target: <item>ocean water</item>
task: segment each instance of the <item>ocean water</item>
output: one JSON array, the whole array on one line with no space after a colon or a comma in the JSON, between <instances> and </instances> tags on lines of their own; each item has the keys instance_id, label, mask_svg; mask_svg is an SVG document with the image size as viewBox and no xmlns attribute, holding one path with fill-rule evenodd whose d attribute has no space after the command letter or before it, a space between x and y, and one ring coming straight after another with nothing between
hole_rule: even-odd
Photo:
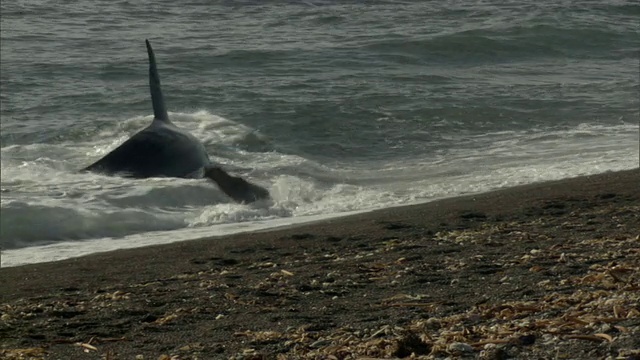
<instances>
[{"instance_id":1,"label":"ocean water","mask_svg":"<svg viewBox=\"0 0 640 360\"><path fill-rule=\"evenodd\" d=\"M634 1L534 1L214 1L87 1L17 0L1 2L0 97L1 194L0 235L2 266L57 260L95 252L261 229L541 181L633 168L639 166L639 4ZM145 37L154 45L165 96L172 120L202 140L213 159L229 171L269 188L274 200L248 205L234 204L209 181L159 178L138 180L77 173L150 123L152 115L148 86Z\"/></svg>"}]
</instances>

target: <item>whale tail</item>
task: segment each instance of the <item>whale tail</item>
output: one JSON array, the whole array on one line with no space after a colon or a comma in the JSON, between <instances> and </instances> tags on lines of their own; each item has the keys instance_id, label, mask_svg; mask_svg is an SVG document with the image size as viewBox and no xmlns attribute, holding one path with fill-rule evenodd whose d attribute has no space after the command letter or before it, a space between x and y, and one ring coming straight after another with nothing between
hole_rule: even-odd
<instances>
[{"instance_id":1,"label":"whale tail","mask_svg":"<svg viewBox=\"0 0 640 360\"><path fill-rule=\"evenodd\" d=\"M148 54L149 68L149 82L154 114L154 120L157 120L170 123L162 91L154 53L150 43L148 39L145 40Z\"/></svg>"},{"instance_id":2,"label":"whale tail","mask_svg":"<svg viewBox=\"0 0 640 360\"><path fill-rule=\"evenodd\" d=\"M215 182L221 190L235 201L241 203L251 203L259 200L270 199L270 194L267 190L257 185L251 183L239 177L231 176L219 167L215 166L210 166L205 169L204 175Z\"/></svg>"}]
</instances>

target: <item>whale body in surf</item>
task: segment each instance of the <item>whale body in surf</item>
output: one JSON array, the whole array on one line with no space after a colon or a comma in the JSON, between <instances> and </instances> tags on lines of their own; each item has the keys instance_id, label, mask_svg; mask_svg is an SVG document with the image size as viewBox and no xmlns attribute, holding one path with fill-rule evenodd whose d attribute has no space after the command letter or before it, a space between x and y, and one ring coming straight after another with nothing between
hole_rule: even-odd
<instances>
[{"instance_id":1,"label":"whale body in surf","mask_svg":"<svg viewBox=\"0 0 640 360\"><path fill-rule=\"evenodd\" d=\"M150 125L137 133L99 160L82 170L98 173L139 179L154 177L199 178L205 177L214 181L223 192L237 202L246 203L269 198L269 192L264 188L249 182L241 178L230 175L219 166L211 162L204 146L197 138L187 131L176 126L169 119L161 87L154 53L150 43L146 40L149 65L149 83L154 115L154 119Z\"/></svg>"}]
</instances>

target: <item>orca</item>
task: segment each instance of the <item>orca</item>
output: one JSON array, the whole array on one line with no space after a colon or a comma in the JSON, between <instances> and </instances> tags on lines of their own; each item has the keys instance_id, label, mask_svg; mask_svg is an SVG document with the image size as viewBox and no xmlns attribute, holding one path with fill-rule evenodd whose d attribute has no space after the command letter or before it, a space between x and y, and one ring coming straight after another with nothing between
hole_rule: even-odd
<instances>
[{"instance_id":1,"label":"orca","mask_svg":"<svg viewBox=\"0 0 640 360\"><path fill-rule=\"evenodd\" d=\"M207 178L215 182L222 191L236 202L247 203L270 198L269 191L260 186L251 183L241 178L230 175L211 161L204 146L195 136L172 123L169 118L162 91L154 53L148 38L146 43L149 65L149 82L154 118L151 124L137 133L99 160L82 170L101 174L139 179L154 177L194 178Z\"/></svg>"}]
</instances>

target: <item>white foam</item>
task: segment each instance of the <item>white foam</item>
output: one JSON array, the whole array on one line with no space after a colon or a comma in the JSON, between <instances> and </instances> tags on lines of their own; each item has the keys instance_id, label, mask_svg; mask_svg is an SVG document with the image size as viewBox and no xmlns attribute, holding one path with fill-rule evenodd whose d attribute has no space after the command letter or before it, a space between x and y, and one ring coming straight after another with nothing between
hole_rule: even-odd
<instances>
[{"instance_id":1,"label":"white foam","mask_svg":"<svg viewBox=\"0 0 640 360\"><path fill-rule=\"evenodd\" d=\"M15 145L2 148L2 216L0 220L0 238L4 247L1 266L13 266L36 262L51 261L98 252L172 242L244 231L253 231L333 217L380 208L417 203L522 184L638 167L638 126L626 124L611 126L583 125L565 130L506 132L458 137L459 147L444 148L437 156L409 157L386 162L321 164L296 155L236 149L233 145L253 132L246 127L206 112L191 114L172 114L173 120L200 138L222 147L216 154L223 163L249 179L269 188L274 201L256 203L248 206L231 203L218 189L206 180L164 179L131 180L90 174L77 174L72 172L87 163L87 155L98 158L150 121L150 117L136 117L117 127L101 130L87 141L57 144ZM18 247L43 243L48 245Z\"/></svg>"}]
</instances>

